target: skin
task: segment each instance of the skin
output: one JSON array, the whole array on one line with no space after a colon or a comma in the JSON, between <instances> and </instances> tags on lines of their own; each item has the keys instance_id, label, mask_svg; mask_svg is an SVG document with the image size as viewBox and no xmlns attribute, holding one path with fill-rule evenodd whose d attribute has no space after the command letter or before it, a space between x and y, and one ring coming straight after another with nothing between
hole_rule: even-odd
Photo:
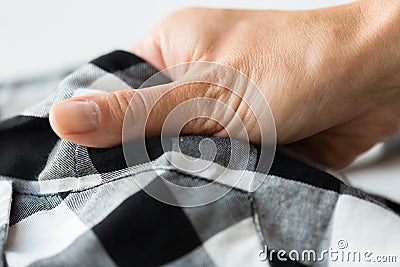
<instances>
[{"instance_id":1,"label":"skin","mask_svg":"<svg viewBox=\"0 0 400 267\"><path fill-rule=\"evenodd\" d=\"M269 103L275 121L278 144L291 149L321 164L335 168L342 168L375 144L399 132L400 128L400 14L400 1L360 1L341 6L308 11L261 11L192 8L178 11L167 18L130 50L160 70L185 62L202 61L216 62L236 69L251 79L259 88ZM185 101L198 97L207 97L225 103L234 110L242 120L249 135L250 142L260 144L262 137L253 114L240 97L253 94L246 84L235 83L240 94L234 94L225 88L204 83L194 83L177 86L173 83L144 89L140 94L133 90L70 99L52 106L50 121L54 130L60 137L72 142L94 147L109 147L121 144L122 124L130 102L134 102L132 114L141 114L149 104L154 104L146 128L146 136L160 136L162 123L173 108ZM207 119L197 119L187 123L181 132L185 134L203 134L228 136L221 124ZM168 75L175 81L194 81L199 79L199 73L185 69L180 72L172 72ZM221 69L216 67L202 71L202 77L222 77ZM79 109L69 104L78 101L90 103L90 107ZM254 103L255 112L262 113L265 106ZM219 114L223 124L231 119L227 114ZM97 116L93 122L87 115L88 110ZM156 103L157 97L168 91L166 95Z\"/></svg>"}]
</instances>

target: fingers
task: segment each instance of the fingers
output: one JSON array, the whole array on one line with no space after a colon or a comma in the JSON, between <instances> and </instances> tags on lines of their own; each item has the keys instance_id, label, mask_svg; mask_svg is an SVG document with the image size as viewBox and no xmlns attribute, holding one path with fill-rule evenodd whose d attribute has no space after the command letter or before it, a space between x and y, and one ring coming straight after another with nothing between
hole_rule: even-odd
<instances>
[{"instance_id":1,"label":"fingers","mask_svg":"<svg viewBox=\"0 0 400 267\"><path fill-rule=\"evenodd\" d=\"M50 112L50 123L54 131L62 138L71 142L93 147L109 147L117 145L121 143L123 121L131 103L133 108L132 112L138 114L144 115L146 112L146 105L150 105L156 100L157 96L167 89L166 86L157 86L159 87L148 88L139 94L137 90L116 91L111 93L73 98L56 104L52 108ZM167 105L166 100L165 103L160 104ZM141 116L134 116L139 118Z\"/></svg>"},{"instance_id":2,"label":"fingers","mask_svg":"<svg viewBox=\"0 0 400 267\"><path fill-rule=\"evenodd\" d=\"M163 70L167 67L163 59L163 55L161 51L160 44L160 39L156 31L154 30L143 39L133 47L130 50L130 52L138 56L147 62L154 67L159 70Z\"/></svg>"},{"instance_id":3,"label":"fingers","mask_svg":"<svg viewBox=\"0 0 400 267\"><path fill-rule=\"evenodd\" d=\"M346 123L329 129L312 136L289 145L288 147L301 155L326 166L336 169L340 169L350 164L358 156L369 149L376 144L400 132L400 107L396 100L373 109Z\"/></svg>"},{"instance_id":4,"label":"fingers","mask_svg":"<svg viewBox=\"0 0 400 267\"><path fill-rule=\"evenodd\" d=\"M180 132L190 134L212 134L221 131L221 125L216 121L220 120L229 119L221 105L233 101L223 92L218 88L202 83L188 83L177 86L174 83L137 90L118 91L111 93L73 98L59 103L53 106L50 113L50 122L53 129L60 137L71 142L92 147L109 147L121 144L122 140L122 128L128 129L129 139L159 136L164 126L165 134L169 135L176 134ZM218 118L214 120L207 119L216 110L220 110L217 114ZM215 103L211 103L209 99L219 100ZM190 120L196 117L201 119Z\"/></svg>"}]
</instances>

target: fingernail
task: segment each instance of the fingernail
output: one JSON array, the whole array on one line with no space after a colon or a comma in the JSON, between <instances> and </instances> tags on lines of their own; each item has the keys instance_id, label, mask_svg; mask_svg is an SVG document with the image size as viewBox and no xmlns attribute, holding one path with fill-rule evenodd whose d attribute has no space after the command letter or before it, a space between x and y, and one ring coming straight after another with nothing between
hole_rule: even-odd
<instances>
[{"instance_id":1,"label":"fingernail","mask_svg":"<svg viewBox=\"0 0 400 267\"><path fill-rule=\"evenodd\" d=\"M99 116L98 107L96 103L92 101L70 101L59 103L53 107L51 114L51 119L56 126L58 131L63 134L78 134L87 133L93 131L97 129L99 125Z\"/></svg>"}]
</instances>

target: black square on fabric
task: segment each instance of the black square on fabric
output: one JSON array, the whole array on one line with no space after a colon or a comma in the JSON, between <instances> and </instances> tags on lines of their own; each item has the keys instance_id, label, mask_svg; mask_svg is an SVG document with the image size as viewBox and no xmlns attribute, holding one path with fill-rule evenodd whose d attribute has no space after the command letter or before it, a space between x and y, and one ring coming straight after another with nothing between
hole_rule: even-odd
<instances>
[{"instance_id":1,"label":"black square on fabric","mask_svg":"<svg viewBox=\"0 0 400 267\"><path fill-rule=\"evenodd\" d=\"M140 191L125 201L99 224L95 226L93 230L96 234L110 256L118 266L158 266L175 260L188 253L201 245L201 242L190 222L181 208L165 204L153 198L143 191ZM161 180L157 178L147 186L166 187Z\"/></svg>"},{"instance_id":2,"label":"black square on fabric","mask_svg":"<svg viewBox=\"0 0 400 267\"><path fill-rule=\"evenodd\" d=\"M271 175L275 175L284 178L305 183L314 186L328 190L331 190L336 192L340 192L340 188L341 184L340 180L329 174L323 171L308 165L282 153L277 150L269 173Z\"/></svg>"},{"instance_id":3,"label":"black square on fabric","mask_svg":"<svg viewBox=\"0 0 400 267\"><path fill-rule=\"evenodd\" d=\"M144 62L142 59L130 53L125 51L124 51L119 50L115 51L100 57L90 62L91 63L104 70L111 73L129 68L131 66L139 63Z\"/></svg>"},{"instance_id":4,"label":"black square on fabric","mask_svg":"<svg viewBox=\"0 0 400 267\"><path fill-rule=\"evenodd\" d=\"M93 165L99 173L105 173L120 170L128 167L124 156L123 147L121 146L117 146L112 148L87 148L89 156L91 160ZM154 160L161 156L165 151L163 151L163 147L161 142L161 138L157 137L158 138L149 138L145 140L146 150L146 154L140 149L135 149L135 146L141 147L142 141L131 142L125 145L132 151L142 151L136 153L135 158L130 159L131 166L135 163L134 165L137 165L149 162ZM163 142L170 144L171 137L165 137ZM164 147L167 151L171 150L170 145L168 147Z\"/></svg>"},{"instance_id":5,"label":"black square on fabric","mask_svg":"<svg viewBox=\"0 0 400 267\"><path fill-rule=\"evenodd\" d=\"M57 135L52 130L49 123L48 118L26 117L18 116L1 123L0 128L0 174L6 176L31 180L36 180L38 176L45 166L47 162L48 156L59 139Z\"/></svg>"}]
</instances>

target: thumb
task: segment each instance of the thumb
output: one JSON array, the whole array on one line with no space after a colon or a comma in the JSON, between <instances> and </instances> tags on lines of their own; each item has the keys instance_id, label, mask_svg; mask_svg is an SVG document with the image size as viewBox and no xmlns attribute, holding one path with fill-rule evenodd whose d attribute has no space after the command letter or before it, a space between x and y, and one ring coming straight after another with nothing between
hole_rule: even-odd
<instances>
[{"instance_id":1,"label":"thumb","mask_svg":"<svg viewBox=\"0 0 400 267\"><path fill-rule=\"evenodd\" d=\"M221 112L223 103L235 103L225 95L223 88L203 83L191 83L179 84L171 83L138 90L117 91L110 93L72 98L54 105L50 112L50 123L54 131L62 138L71 142L92 147L111 147L121 144L123 126L131 127L129 139L160 136L163 126L167 134L177 134L181 132L187 134L207 134L211 135L220 132L223 128L217 120L229 119L226 112ZM220 118L208 119L215 110L219 110ZM215 104L210 104L210 100L204 101L198 99L200 98L217 100ZM170 123L164 126L164 121L168 118ZM191 117L202 117L190 121ZM177 123L182 125L171 125ZM179 105L186 102L186 105Z\"/></svg>"}]
</instances>

